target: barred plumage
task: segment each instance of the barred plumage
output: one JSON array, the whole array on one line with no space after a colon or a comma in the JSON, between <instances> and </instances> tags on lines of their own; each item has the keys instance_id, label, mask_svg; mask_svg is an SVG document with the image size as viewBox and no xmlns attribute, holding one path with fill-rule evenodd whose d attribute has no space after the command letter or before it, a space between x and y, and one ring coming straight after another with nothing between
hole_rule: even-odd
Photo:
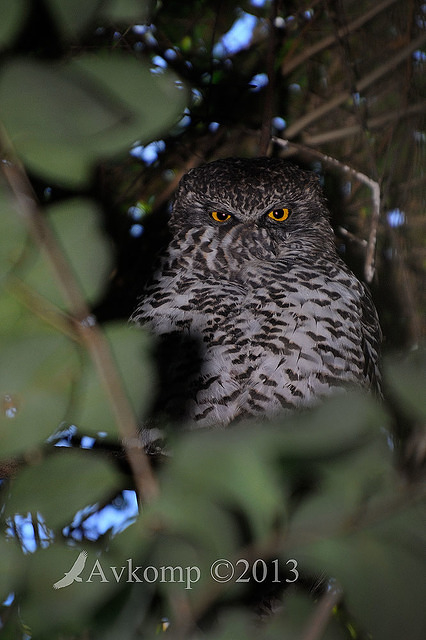
<instances>
[{"instance_id":1,"label":"barred plumage","mask_svg":"<svg viewBox=\"0 0 426 640\"><path fill-rule=\"evenodd\" d=\"M378 355L380 331L376 312L369 293L337 255L328 211L316 176L280 159L230 159L214 162L190 171L182 179L177 190L170 225L173 239L132 317L138 323L148 325L161 340L166 373L160 407L173 418L193 421L200 426L224 426L237 419L248 416L270 417L282 411L309 405L346 384L376 389L379 383Z\"/></svg>"}]
</instances>

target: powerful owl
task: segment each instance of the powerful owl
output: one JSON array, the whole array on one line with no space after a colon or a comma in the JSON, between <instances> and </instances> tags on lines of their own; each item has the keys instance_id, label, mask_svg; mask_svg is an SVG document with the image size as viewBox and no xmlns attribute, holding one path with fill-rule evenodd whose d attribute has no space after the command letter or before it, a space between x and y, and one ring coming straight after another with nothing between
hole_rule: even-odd
<instances>
[{"instance_id":1,"label":"powerful owl","mask_svg":"<svg viewBox=\"0 0 426 640\"><path fill-rule=\"evenodd\" d=\"M199 427L223 427L243 417L271 417L281 412L311 405L339 388L354 385L375 390L379 384L378 354L380 331L376 312L369 293L337 255L327 207L316 175L278 158L228 159L215 161L189 171L179 183L169 224L172 238L131 319L140 324L148 325L158 339L161 367L162 394L156 406L170 419L188 421Z\"/></svg>"}]
</instances>

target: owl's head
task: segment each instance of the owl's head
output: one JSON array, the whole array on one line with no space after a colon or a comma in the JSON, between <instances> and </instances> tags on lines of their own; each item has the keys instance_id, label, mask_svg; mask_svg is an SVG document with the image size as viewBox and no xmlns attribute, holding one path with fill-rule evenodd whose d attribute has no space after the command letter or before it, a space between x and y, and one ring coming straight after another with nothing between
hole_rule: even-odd
<instances>
[{"instance_id":1,"label":"owl's head","mask_svg":"<svg viewBox=\"0 0 426 640\"><path fill-rule=\"evenodd\" d=\"M329 214L318 178L314 173L304 170L280 158L229 158L215 161L191 170L182 178L177 189L170 224L172 231L179 231L184 227L199 228L214 227L219 235L226 234L235 227L261 230L263 237L267 236L281 245L285 240L297 243L303 239L316 243L320 241L331 247L333 235L329 222Z\"/></svg>"}]
</instances>

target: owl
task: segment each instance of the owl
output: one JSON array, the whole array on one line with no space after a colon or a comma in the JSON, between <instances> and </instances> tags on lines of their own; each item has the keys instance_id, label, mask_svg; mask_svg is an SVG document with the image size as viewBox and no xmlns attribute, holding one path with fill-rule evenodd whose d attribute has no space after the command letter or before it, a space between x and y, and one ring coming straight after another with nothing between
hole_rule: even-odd
<instances>
[{"instance_id":1,"label":"owl","mask_svg":"<svg viewBox=\"0 0 426 640\"><path fill-rule=\"evenodd\" d=\"M171 239L131 318L136 323L148 326L157 339L160 367L161 392L156 409L168 418L201 427L224 427L246 417L267 418L313 405L339 388L355 386L377 390L380 382L378 355L381 334L376 312L369 293L337 255L330 217L317 176L279 158L230 158L215 161L189 171L179 182L169 223Z\"/></svg>"}]
</instances>

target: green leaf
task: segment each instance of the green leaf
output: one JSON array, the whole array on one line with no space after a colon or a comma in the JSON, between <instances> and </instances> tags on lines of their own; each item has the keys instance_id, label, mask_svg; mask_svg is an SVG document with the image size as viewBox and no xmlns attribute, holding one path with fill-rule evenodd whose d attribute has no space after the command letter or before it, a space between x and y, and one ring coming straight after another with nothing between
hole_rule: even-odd
<instances>
[{"instance_id":1,"label":"green leaf","mask_svg":"<svg viewBox=\"0 0 426 640\"><path fill-rule=\"evenodd\" d=\"M57 25L65 37L74 37L86 27L93 19L97 10L102 3L100 0L46 0L48 5Z\"/></svg>"},{"instance_id":2,"label":"green leaf","mask_svg":"<svg viewBox=\"0 0 426 640\"><path fill-rule=\"evenodd\" d=\"M0 418L0 449L2 458L25 451L42 442L57 429L60 422L64 419L73 382L79 370L76 354L70 341L54 331L49 331L35 319L33 319L34 333L13 337L5 336L0 339L0 355L3 365L0 371L0 391L2 404Z\"/></svg>"},{"instance_id":3,"label":"green leaf","mask_svg":"<svg viewBox=\"0 0 426 640\"><path fill-rule=\"evenodd\" d=\"M57 449L55 453L37 463L30 464L21 470L11 484L11 493L6 505L6 514L12 518L15 514L23 514L39 512L49 528L56 528L70 523L78 510L104 499L112 492L120 489L120 476L110 462L97 456L91 451L84 451L64 449Z\"/></svg>"},{"instance_id":4,"label":"green leaf","mask_svg":"<svg viewBox=\"0 0 426 640\"><path fill-rule=\"evenodd\" d=\"M109 342L115 362L129 400L137 417L139 417L152 396L153 390L154 375L149 356L150 341L147 335L142 331L125 323L114 323L104 326L106 337ZM101 431L105 431L110 435L115 435L119 436L112 412L111 406L100 377L91 360L87 357L77 393L75 413L69 418L74 422L86 433L91 433L95 434Z\"/></svg>"},{"instance_id":5,"label":"green leaf","mask_svg":"<svg viewBox=\"0 0 426 640\"><path fill-rule=\"evenodd\" d=\"M106 282L111 266L111 247L106 236L101 232L99 211L89 199L74 199L47 208L50 221L68 260L76 275L89 304L98 299Z\"/></svg>"},{"instance_id":6,"label":"green leaf","mask_svg":"<svg viewBox=\"0 0 426 640\"><path fill-rule=\"evenodd\" d=\"M307 459L333 455L359 447L376 437L380 430L388 425L389 419L382 406L369 395L365 393L356 391L340 393L327 399L319 406L298 416L289 418L282 418L277 424L279 431L275 445L280 447L286 458L299 457Z\"/></svg>"},{"instance_id":7,"label":"green leaf","mask_svg":"<svg viewBox=\"0 0 426 640\"><path fill-rule=\"evenodd\" d=\"M150 7L153 3L148 0L100 0L46 0L49 6L52 14L62 34L67 38L74 38L92 23L96 17L101 21L107 19L113 21L137 22L142 23L147 19Z\"/></svg>"},{"instance_id":8,"label":"green leaf","mask_svg":"<svg viewBox=\"0 0 426 640\"><path fill-rule=\"evenodd\" d=\"M292 519L292 535L301 541L307 542L320 537L337 535L338 531L347 531L367 509L374 508L375 503L392 495L395 490L396 474L392 466L392 455L384 438L372 442L358 450L329 459L321 464L317 464L315 469L317 478L315 490L305 497L296 510Z\"/></svg>"},{"instance_id":9,"label":"green leaf","mask_svg":"<svg viewBox=\"0 0 426 640\"><path fill-rule=\"evenodd\" d=\"M22 562L22 556L15 541L13 540L5 540L2 536L0 539L0 603L13 591L15 579L21 562Z\"/></svg>"},{"instance_id":10,"label":"green leaf","mask_svg":"<svg viewBox=\"0 0 426 640\"><path fill-rule=\"evenodd\" d=\"M166 128L172 125L181 114L185 106L186 94L181 82L170 71L159 74L152 74L149 66L135 58L117 54L111 55L89 55L78 58L72 63L70 70L80 72L96 90L104 92L105 98L109 97L112 108L114 101L121 101L126 111L120 128L110 128L100 141L99 147L103 153L118 152L138 139L146 140L154 137Z\"/></svg>"},{"instance_id":11,"label":"green leaf","mask_svg":"<svg viewBox=\"0 0 426 640\"><path fill-rule=\"evenodd\" d=\"M410 352L402 362L398 362L396 358L385 361L385 378L391 387L392 391L401 402L408 412L414 413L421 418L426 419L426 397L425 393L426 385L426 351L423 347L411 352Z\"/></svg>"},{"instance_id":12,"label":"green leaf","mask_svg":"<svg viewBox=\"0 0 426 640\"><path fill-rule=\"evenodd\" d=\"M170 555L172 549L175 556L173 563L185 563L187 558L192 554L201 571L202 583L205 583L206 576L209 576L208 565L216 559L232 554L238 543L238 529L230 513L213 502L210 497L199 495L187 485L183 484L177 478L174 486L170 483L165 484L160 499L154 504L146 508L141 519L148 531L151 527L154 531L158 522L162 523L165 529L164 533L158 534L155 547L154 556L159 564L170 564L171 560Z\"/></svg>"},{"instance_id":13,"label":"green leaf","mask_svg":"<svg viewBox=\"0 0 426 640\"><path fill-rule=\"evenodd\" d=\"M9 290L0 293L0 328L1 326L0 340L1 344L8 343L13 339L18 339L25 336L36 334L40 331L44 333L46 326L29 312L22 304L19 299L14 293L15 289L12 285Z\"/></svg>"},{"instance_id":14,"label":"green leaf","mask_svg":"<svg viewBox=\"0 0 426 640\"><path fill-rule=\"evenodd\" d=\"M278 610L266 621L265 640L289 640L295 638L303 638L307 636L306 630L307 626L315 615L318 615L318 609L320 605L317 599L311 595L296 587L296 589L286 589L282 598L282 606L277 607ZM331 617L324 632L320 636L321 640L348 640L351 636L347 634L343 628L334 617Z\"/></svg>"},{"instance_id":15,"label":"green leaf","mask_svg":"<svg viewBox=\"0 0 426 640\"><path fill-rule=\"evenodd\" d=\"M217 554L230 550L238 537L237 527L233 516L236 511L245 515L255 539L262 539L277 518L283 518L286 505L285 492L280 483L275 467L267 462L261 450L253 445L255 441L250 430L240 430L193 433L180 438L173 448L173 457L165 470L160 501L153 507L155 520L156 509L160 509L162 517L169 524L171 533L184 532L202 546L206 545Z\"/></svg>"},{"instance_id":16,"label":"green leaf","mask_svg":"<svg viewBox=\"0 0 426 640\"><path fill-rule=\"evenodd\" d=\"M152 0L145 0L145 2L138 0L108 0L101 7L100 15L114 22L137 22L142 25L148 18L150 10L153 4Z\"/></svg>"},{"instance_id":17,"label":"green leaf","mask_svg":"<svg viewBox=\"0 0 426 640\"><path fill-rule=\"evenodd\" d=\"M242 608L235 607L229 610L221 611L217 614L217 622L214 631L205 635L205 640L234 640L237 638L243 638L249 640L267 640L268 637L273 640L273 636L263 633L262 624L257 627L253 624L253 619L249 611Z\"/></svg>"},{"instance_id":18,"label":"green leaf","mask_svg":"<svg viewBox=\"0 0 426 640\"><path fill-rule=\"evenodd\" d=\"M335 578L343 589L346 606L356 621L375 638L421 640L424 635L424 595L426 591L426 566L424 526L425 506L424 502L405 509L386 509L378 524L360 529L354 533L320 540L308 548L292 550L301 567L321 575Z\"/></svg>"},{"instance_id":19,"label":"green leaf","mask_svg":"<svg viewBox=\"0 0 426 640\"><path fill-rule=\"evenodd\" d=\"M65 301L53 271L50 264L41 250L36 244L30 241L26 247L24 259L17 267L16 274L25 284L30 292L40 297L39 302L44 305L43 298L60 309L65 309Z\"/></svg>"},{"instance_id":20,"label":"green leaf","mask_svg":"<svg viewBox=\"0 0 426 640\"><path fill-rule=\"evenodd\" d=\"M152 398L155 384L155 374L153 365L150 358L151 342L150 336L139 328L124 322L116 322L104 326L105 334L110 343L118 371L121 376L129 399L135 413L138 417L147 408Z\"/></svg>"},{"instance_id":21,"label":"green leaf","mask_svg":"<svg viewBox=\"0 0 426 640\"><path fill-rule=\"evenodd\" d=\"M34 638L54 638L84 633L91 618L98 607L105 605L116 592L119 586L115 581L102 582L99 575L88 581L97 561L103 563L102 556L88 545L83 549L66 546L57 541L46 549L39 550L27 559L23 585L25 589L20 608L21 619L28 625ZM81 551L87 552L87 558L80 576L81 582L76 581L66 587L54 589L53 585L62 579L75 563Z\"/></svg>"},{"instance_id":22,"label":"green leaf","mask_svg":"<svg viewBox=\"0 0 426 640\"><path fill-rule=\"evenodd\" d=\"M228 431L225 437L240 439L260 456L275 460L282 457L288 462L296 463L306 461L310 463L316 460L321 460L358 449L375 440L381 431L388 426L389 418L382 406L368 394L356 391L340 393L327 399L319 406L296 415L279 417L270 423L248 423Z\"/></svg>"},{"instance_id":23,"label":"green leaf","mask_svg":"<svg viewBox=\"0 0 426 640\"><path fill-rule=\"evenodd\" d=\"M86 55L66 64L57 65L16 58L5 65L0 81L0 108L4 124L17 151L32 170L63 185L82 186L89 178L89 171L97 159L127 150L136 140L152 138L174 123L184 106L185 94L176 84L173 74L153 75L144 62L117 52L113 54ZM22 87L25 87L26 101L22 100Z\"/></svg>"},{"instance_id":24,"label":"green leaf","mask_svg":"<svg viewBox=\"0 0 426 640\"><path fill-rule=\"evenodd\" d=\"M0 94L3 108L3 117L6 125L17 138L18 145L25 144L25 139L29 141L35 140L39 143L46 141L52 143L58 142L75 146L82 143L85 137L97 136L107 129L118 126L121 120L129 116L123 103L114 104L111 96L104 96L96 91L102 87L86 87L84 76L73 74L75 63L67 66L50 65L28 60L15 59L6 66L3 72ZM35 99L36 108L29 109L27 102L18 100L19 91L25 85L28 99Z\"/></svg>"},{"instance_id":25,"label":"green leaf","mask_svg":"<svg viewBox=\"0 0 426 640\"><path fill-rule=\"evenodd\" d=\"M27 0L15 0L12 2L9 0L0 0L0 14L1 18L0 23L0 49L11 43L21 25L26 13L28 6Z\"/></svg>"},{"instance_id":26,"label":"green leaf","mask_svg":"<svg viewBox=\"0 0 426 640\"><path fill-rule=\"evenodd\" d=\"M88 303L92 304L99 300L107 281L112 262L111 257L112 249L105 234L101 231L99 210L90 199L77 198L50 206L46 209L52 228L67 260L73 270L75 275ZM27 286L60 308L65 308L64 298L51 269L43 254L37 247L33 247L33 258L26 261L21 270L21 275Z\"/></svg>"},{"instance_id":27,"label":"green leaf","mask_svg":"<svg viewBox=\"0 0 426 640\"><path fill-rule=\"evenodd\" d=\"M202 494L204 498L220 504L230 505L243 510L253 528L255 538L264 536L274 521L285 513L285 494L280 485L276 467L267 464L267 460L260 450L255 447L249 432L245 434L243 429L229 436L228 432L195 434L189 440L184 439L175 452L170 471L177 478L181 477L185 482L193 483L196 494ZM220 473L218 473L218 461L220 461Z\"/></svg>"},{"instance_id":28,"label":"green leaf","mask_svg":"<svg viewBox=\"0 0 426 640\"><path fill-rule=\"evenodd\" d=\"M101 432L106 434L111 437L119 438L120 434L118 432L111 405L104 386L101 381L97 370L92 360L88 354L85 354L82 371L74 397L75 402L68 415L68 422L72 423L78 426L79 430L87 435L95 436Z\"/></svg>"},{"instance_id":29,"label":"green leaf","mask_svg":"<svg viewBox=\"0 0 426 640\"><path fill-rule=\"evenodd\" d=\"M96 142L91 149L89 144L110 127L118 126L121 120L128 116L123 105L115 107L104 104L92 89L80 85L79 78L72 79L67 77L63 70L47 64L24 60L12 60L4 69L0 85L0 106L4 123L17 150L31 167L53 178L63 176L74 182L83 182L95 152ZM28 100L23 101L19 97L22 93L23 86Z\"/></svg>"}]
</instances>

